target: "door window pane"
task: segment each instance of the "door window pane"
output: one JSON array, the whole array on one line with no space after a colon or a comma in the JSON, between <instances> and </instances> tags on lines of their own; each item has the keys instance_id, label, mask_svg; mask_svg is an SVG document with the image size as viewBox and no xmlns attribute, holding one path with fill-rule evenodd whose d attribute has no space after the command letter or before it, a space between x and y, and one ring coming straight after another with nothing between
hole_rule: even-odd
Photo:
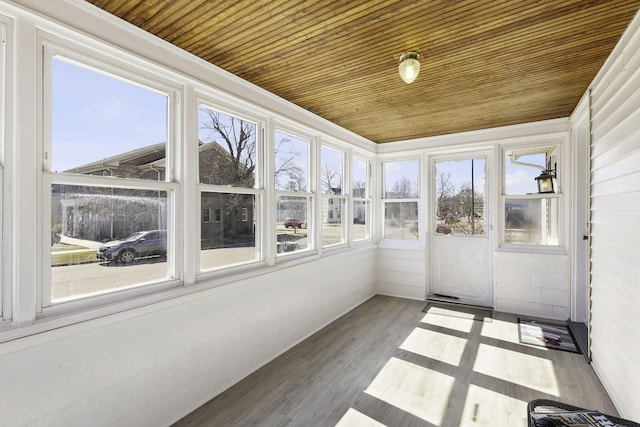
<instances>
[{"instance_id":1,"label":"door window pane","mask_svg":"<svg viewBox=\"0 0 640 427\"><path fill-rule=\"evenodd\" d=\"M482 158L470 158L441 161L435 162L435 185L436 219L435 233L445 235L474 236L484 236L486 214L485 210L486 180L486 160Z\"/></svg>"},{"instance_id":2,"label":"door window pane","mask_svg":"<svg viewBox=\"0 0 640 427\"><path fill-rule=\"evenodd\" d=\"M156 180L166 180L165 171L166 146L168 133L167 118L168 95L129 82L70 63L59 57L53 57L51 66L52 126L51 171Z\"/></svg>"},{"instance_id":3,"label":"door window pane","mask_svg":"<svg viewBox=\"0 0 640 427\"><path fill-rule=\"evenodd\" d=\"M254 222L253 221L255 210L256 196L251 194L244 194L201 192L201 207L214 213L214 220L207 222L203 221L201 225L201 256L200 265L202 270L243 263L256 260L257 255ZM245 212L250 221L243 220Z\"/></svg>"},{"instance_id":4,"label":"door window pane","mask_svg":"<svg viewBox=\"0 0 640 427\"><path fill-rule=\"evenodd\" d=\"M166 262L167 248L167 192L146 190L54 184L51 193L52 208L51 227L51 302L56 303L147 284L168 278L170 273Z\"/></svg>"},{"instance_id":5,"label":"door window pane","mask_svg":"<svg viewBox=\"0 0 640 427\"><path fill-rule=\"evenodd\" d=\"M199 108L199 139L198 143L199 161L199 171L200 183L250 188L255 187L256 161L256 124L217 111L202 104Z\"/></svg>"}]
</instances>

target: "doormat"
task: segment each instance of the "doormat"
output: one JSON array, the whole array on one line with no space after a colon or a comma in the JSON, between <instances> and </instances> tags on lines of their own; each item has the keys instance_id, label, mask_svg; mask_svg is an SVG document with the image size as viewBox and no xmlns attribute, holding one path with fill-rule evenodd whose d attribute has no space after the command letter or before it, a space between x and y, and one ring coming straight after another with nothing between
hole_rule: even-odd
<instances>
[{"instance_id":1,"label":"doormat","mask_svg":"<svg viewBox=\"0 0 640 427\"><path fill-rule=\"evenodd\" d=\"M560 324L543 323L538 321L518 318L520 343L527 344L571 352L580 353L576 345L568 326Z\"/></svg>"},{"instance_id":2,"label":"doormat","mask_svg":"<svg viewBox=\"0 0 640 427\"><path fill-rule=\"evenodd\" d=\"M457 303L453 303L428 301L422 312L432 314L469 319L480 321L491 321L493 312L489 309L482 307Z\"/></svg>"}]
</instances>

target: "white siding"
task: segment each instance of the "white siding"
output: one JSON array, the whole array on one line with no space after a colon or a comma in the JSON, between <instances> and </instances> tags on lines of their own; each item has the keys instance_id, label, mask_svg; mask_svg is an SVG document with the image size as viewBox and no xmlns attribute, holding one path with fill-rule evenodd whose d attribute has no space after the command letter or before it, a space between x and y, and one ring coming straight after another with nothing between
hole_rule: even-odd
<instances>
[{"instance_id":1,"label":"white siding","mask_svg":"<svg viewBox=\"0 0 640 427\"><path fill-rule=\"evenodd\" d=\"M622 415L640 421L640 309L640 205L640 20L638 15L625 34L594 82L592 88L591 219L591 316L591 345L593 365Z\"/></svg>"}]
</instances>

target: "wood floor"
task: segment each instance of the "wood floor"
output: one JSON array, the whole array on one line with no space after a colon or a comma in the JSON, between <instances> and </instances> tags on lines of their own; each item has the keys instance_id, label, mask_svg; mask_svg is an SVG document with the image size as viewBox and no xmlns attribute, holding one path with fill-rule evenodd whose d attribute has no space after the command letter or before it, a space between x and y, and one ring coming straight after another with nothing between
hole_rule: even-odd
<instances>
[{"instance_id":1,"label":"wood floor","mask_svg":"<svg viewBox=\"0 0 640 427\"><path fill-rule=\"evenodd\" d=\"M473 317L459 309L432 308L423 313L424 302L381 296L376 296L350 312L176 423L175 427L198 426L314 426L502 426L509 427L526 426L526 405L529 400L547 398L616 415L614 407L593 371L580 354L551 350L519 344L517 316L494 312L492 318Z\"/></svg>"}]
</instances>

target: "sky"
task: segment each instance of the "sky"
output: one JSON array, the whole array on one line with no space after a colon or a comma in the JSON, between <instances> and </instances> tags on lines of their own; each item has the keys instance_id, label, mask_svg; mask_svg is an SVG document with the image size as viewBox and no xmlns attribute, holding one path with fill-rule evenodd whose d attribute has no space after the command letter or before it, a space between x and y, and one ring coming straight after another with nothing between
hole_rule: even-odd
<instances>
[{"instance_id":1,"label":"sky","mask_svg":"<svg viewBox=\"0 0 640 427\"><path fill-rule=\"evenodd\" d=\"M62 171L142 147L167 141L167 97L159 93L112 78L54 58L52 70L52 143L51 152L52 171Z\"/></svg>"},{"instance_id":2,"label":"sky","mask_svg":"<svg viewBox=\"0 0 640 427\"><path fill-rule=\"evenodd\" d=\"M167 96L152 90L54 58L52 64L52 144L51 153L52 171L62 171L146 146L167 141ZM540 169L505 163L505 179L507 194L521 194L534 193L537 189L535 178L540 173ZM414 160L385 162L385 184L389 189L403 177L408 177L415 191L419 181L418 162ZM470 161L445 161L437 163L437 172L449 173L457 191L462 185L470 184ZM342 152L323 148L322 163L339 164ZM476 165L475 188L484 188L484 167ZM537 164L545 161L532 155L521 157L521 161ZM354 170L354 177L363 171Z\"/></svg>"}]
</instances>

